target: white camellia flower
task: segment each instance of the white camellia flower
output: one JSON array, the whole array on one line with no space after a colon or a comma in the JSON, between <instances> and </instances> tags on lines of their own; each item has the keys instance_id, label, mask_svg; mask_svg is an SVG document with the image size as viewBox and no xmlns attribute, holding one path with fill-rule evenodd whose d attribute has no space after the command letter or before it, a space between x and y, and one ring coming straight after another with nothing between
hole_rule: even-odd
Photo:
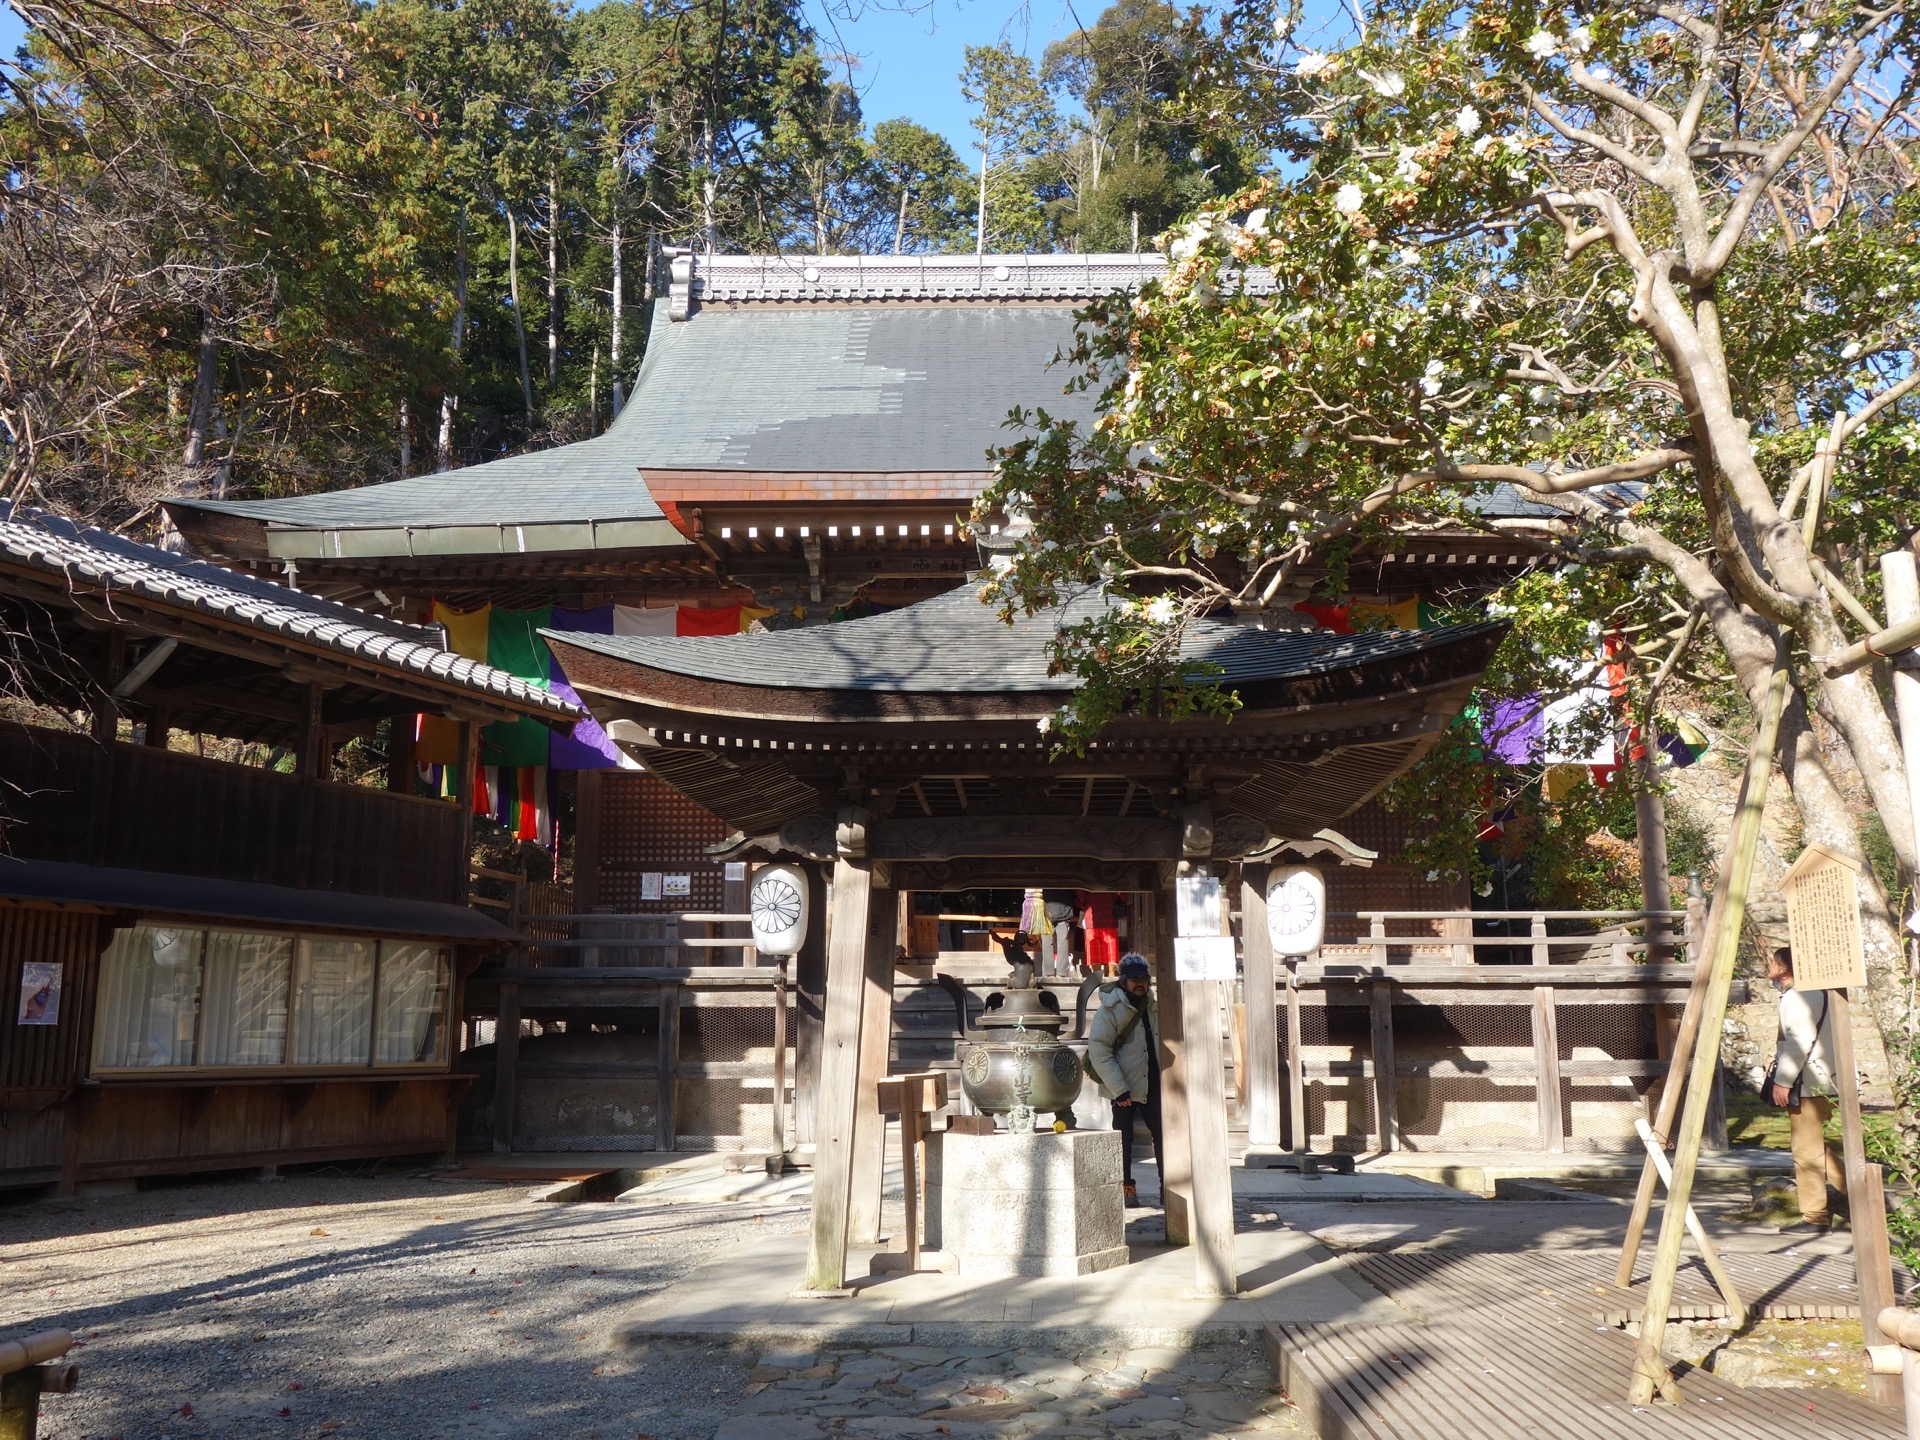
<instances>
[{"instance_id":1,"label":"white camellia flower","mask_svg":"<svg viewBox=\"0 0 1920 1440\"><path fill-rule=\"evenodd\" d=\"M1430 397L1438 395L1443 387L1442 380L1445 368L1440 360L1431 360L1426 364L1424 376L1420 383L1423 393Z\"/></svg>"},{"instance_id":2,"label":"white camellia flower","mask_svg":"<svg viewBox=\"0 0 1920 1440\"><path fill-rule=\"evenodd\" d=\"M1479 131L1482 121L1479 113L1473 106L1465 106L1460 109L1454 118L1456 127L1462 136L1473 136Z\"/></svg>"},{"instance_id":3,"label":"white camellia flower","mask_svg":"<svg viewBox=\"0 0 1920 1440\"><path fill-rule=\"evenodd\" d=\"M1270 211L1266 208L1259 208L1250 212L1244 230L1251 234L1267 234L1267 227Z\"/></svg>"},{"instance_id":4,"label":"white camellia flower","mask_svg":"<svg viewBox=\"0 0 1920 1440\"><path fill-rule=\"evenodd\" d=\"M1557 37L1545 30L1538 30L1528 39L1526 49L1537 59L1547 59L1559 51L1560 43Z\"/></svg>"},{"instance_id":5,"label":"white camellia flower","mask_svg":"<svg viewBox=\"0 0 1920 1440\"><path fill-rule=\"evenodd\" d=\"M1410 182L1418 181L1423 167L1413 147L1403 147L1399 153L1394 173L1401 179Z\"/></svg>"},{"instance_id":6,"label":"white camellia flower","mask_svg":"<svg viewBox=\"0 0 1920 1440\"><path fill-rule=\"evenodd\" d=\"M1475 156L1483 157L1499 143L1499 138L1487 133L1476 138L1471 147L1472 152Z\"/></svg>"},{"instance_id":7,"label":"white camellia flower","mask_svg":"<svg viewBox=\"0 0 1920 1440\"><path fill-rule=\"evenodd\" d=\"M1364 194L1357 185L1349 182L1340 186L1334 197L1335 208L1345 214L1351 214L1360 210L1364 202Z\"/></svg>"},{"instance_id":8,"label":"white camellia flower","mask_svg":"<svg viewBox=\"0 0 1920 1440\"><path fill-rule=\"evenodd\" d=\"M1861 353L1862 347L1858 342L1851 342L1840 351L1842 358L1850 360L1856 357Z\"/></svg>"},{"instance_id":9,"label":"white camellia flower","mask_svg":"<svg viewBox=\"0 0 1920 1440\"><path fill-rule=\"evenodd\" d=\"M1822 33L1817 29L1800 35L1797 40L1797 47L1804 53L1817 48L1823 41Z\"/></svg>"},{"instance_id":10,"label":"white camellia flower","mask_svg":"<svg viewBox=\"0 0 1920 1440\"><path fill-rule=\"evenodd\" d=\"M1294 71L1297 76L1306 79L1315 78L1327 71L1333 63L1331 56L1317 51L1306 51L1295 62Z\"/></svg>"},{"instance_id":11,"label":"white camellia flower","mask_svg":"<svg viewBox=\"0 0 1920 1440\"><path fill-rule=\"evenodd\" d=\"M1386 71L1378 74L1362 70L1361 75L1381 97L1389 99L1397 98L1404 93L1406 87L1404 78L1398 71Z\"/></svg>"},{"instance_id":12,"label":"white camellia flower","mask_svg":"<svg viewBox=\"0 0 1920 1440\"><path fill-rule=\"evenodd\" d=\"M1177 603L1170 595L1158 595L1149 600L1143 608L1147 619L1156 625L1164 625L1172 622L1177 612Z\"/></svg>"},{"instance_id":13,"label":"white camellia flower","mask_svg":"<svg viewBox=\"0 0 1920 1440\"><path fill-rule=\"evenodd\" d=\"M1578 54L1583 54L1592 46L1592 34L1588 26L1582 25L1569 32L1567 39L1567 44L1572 51Z\"/></svg>"},{"instance_id":14,"label":"white camellia flower","mask_svg":"<svg viewBox=\"0 0 1920 1440\"><path fill-rule=\"evenodd\" d=\"M1609 82L1614 77L1610 67L1604 64L1597 64L1589 67L1589 73L1596 81Z\"/></svg>"}]
</instances>

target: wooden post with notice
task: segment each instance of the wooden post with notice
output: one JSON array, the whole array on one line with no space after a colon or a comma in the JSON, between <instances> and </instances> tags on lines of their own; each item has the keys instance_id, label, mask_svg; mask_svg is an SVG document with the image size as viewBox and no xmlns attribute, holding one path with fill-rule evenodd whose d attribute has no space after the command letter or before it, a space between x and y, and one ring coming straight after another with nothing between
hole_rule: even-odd
<instances>
[{"instance_id":1,"label":"wooden post with notice","mask_svg":"<svg viewBox=\"0 0 1920 1440\"><path fill-rule=\"evenodd\" d=\"M1794 968L1794 990L1824 991L1841 1120L1845 1177L1851 1204L1852 1241L1866 1346L1885 1344L1879 1322L1881 1311L1895 1302L1884 1200L1866 1159L1853 1041L1853 1017L1848 988L1864 989L1866 980L1859 892L1860 860L1817 843L1808 846L1783 876ZM1898 1404L1902 1395L1898 1377L1869 1373L1869 1397L1882 1404Z\"/></svg>"}]
</instances>

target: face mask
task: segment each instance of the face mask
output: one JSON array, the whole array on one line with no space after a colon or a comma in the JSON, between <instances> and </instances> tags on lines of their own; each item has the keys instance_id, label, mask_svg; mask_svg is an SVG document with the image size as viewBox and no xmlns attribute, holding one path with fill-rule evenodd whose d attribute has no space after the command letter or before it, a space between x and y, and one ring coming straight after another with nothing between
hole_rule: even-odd
<instances>
[{"instance_id":1,"label":"face mask","mask_svg":"<svg viewBox=\"0 0 1920 1440\"><path fill-rule=\"evenodd\" d=\"M1785 980L1776 978L1768 981L1777 992L1784 994L1786 987Z\"/></svg>"}]
</instances>

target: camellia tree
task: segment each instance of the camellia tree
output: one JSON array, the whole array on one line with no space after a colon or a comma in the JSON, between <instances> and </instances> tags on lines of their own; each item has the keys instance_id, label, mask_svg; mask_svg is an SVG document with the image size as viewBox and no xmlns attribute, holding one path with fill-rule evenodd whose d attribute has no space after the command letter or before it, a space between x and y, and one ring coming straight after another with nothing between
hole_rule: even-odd
<instances>
[{"instance_id":1,"label":"camellia tree","mask_svg":"<svg viewBox=\"0 0 1920 1440\"><path fill-rule=\"evenodd\" d=\"M1794 659L1781 758L1809 840L1863 853L1848 787L1863 786L1906 875L1915 873L1915 836L1889 703L1872 669L1828 675L1824 662L1881 622L1872 558L1920 527L1920 364L1915 27L1906 7L1800 0L1609 0L1581 9L1514 0L1442 5L1393 1L1355 9L1352 43L1326 51L1297 44L1295 17L1248 5L1209 29L1188 107L1275 157L1266 179L1165 235L1166 279L1086 312L1071 383L1100 391L1102 412L1092 428L1032 415L979 508L1028 516L1032 534L986 595L1008 610L1043 606L1068 587L1105 583L1122 603L1060 635L1057 660L1087 681L1055 723L1069 746L1129 708L1225 707L1179 654L1186 621L1212 608L1289 610L1316 576L1338 586L1346 554L1422 527L1488 525L1475 502L1505 484L1564 516L1554 562L1508 587L1485 608L1516 627L1488 681L1493 694L1543 688L1543 671L1611 640L1638 715L1675 675L1732 681L1757 708L1782 643ZM1903 1016L1899 930L1889 897L1871 880L1863 911L1878 1018ZM1477 808L1438 758L1425 783L1435 816ZM1814 712L1846 743L1822 745Z\"/></svg>"}]
</instances>

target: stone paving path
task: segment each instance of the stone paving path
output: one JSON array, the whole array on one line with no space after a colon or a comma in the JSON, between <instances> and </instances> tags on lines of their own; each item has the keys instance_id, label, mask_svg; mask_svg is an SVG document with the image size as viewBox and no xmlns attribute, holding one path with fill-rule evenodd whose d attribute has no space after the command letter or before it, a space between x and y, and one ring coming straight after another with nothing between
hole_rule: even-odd
<instances>
[{"instance_id":1,"label":"stone paving path","mask_svg":"<svg viewBox=\"0 0 1920 1440\"><path fill-rule=\"evenodd\" d=\"M718 1428L713 1440L819 1440L832 1436L1056 1437L1060 1440L1107 1440L1111 1437L1258 1437L1305 1434L1296 1413L1276 1391L1270 1368L1253 1340L1234 1340L1184 1350L1158 1347L1104 1350L1070 1356L1040 1350L903 1346L842 1346L762 1354L735 1413Z\"/></svg>"}]
</instances>

